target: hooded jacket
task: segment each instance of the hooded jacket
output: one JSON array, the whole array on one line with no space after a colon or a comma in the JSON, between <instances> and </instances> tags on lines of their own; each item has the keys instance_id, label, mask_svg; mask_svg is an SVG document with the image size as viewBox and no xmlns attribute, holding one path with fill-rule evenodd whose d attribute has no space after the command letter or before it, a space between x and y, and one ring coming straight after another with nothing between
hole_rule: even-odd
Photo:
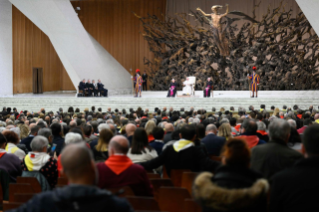
<instances>
[{"instance_id":1,"label":"hooded jacket","mask_svg":"<svg viewBox=\"0 0 319 212\"><path fill-rule=\"evenodd\" d=\"M109 191L98 189L97 187L80 185L71 185L63 188L60 188L53 191L45 192L38 194L25 204L19 208L11 211L12 212L38 212L42 211L51 212L57 212L59 211L64 212L68 211L87 212L87 211L94 212L110 211L123 212L133 212L133 211L129 204L123 199L118 198L112 195Z\"/></svg>"},{"instance_id":2,"label":"hooded jacket","mask_svg":"<svg viewBox=\"0 0 319 212\"><path fill-rule=\"evenodd\" d=\"M205 172L199 175L194 182L193 193L195 198L202 206L204 212L231 211L242 212L259 211L257 212L267 211L267 201L266 197L269 187L267 180L261 178L260 174L249 169L239 168L228 166L221 166L216 171L215 177L212 173Z\"/></svg>"}]
</instances>

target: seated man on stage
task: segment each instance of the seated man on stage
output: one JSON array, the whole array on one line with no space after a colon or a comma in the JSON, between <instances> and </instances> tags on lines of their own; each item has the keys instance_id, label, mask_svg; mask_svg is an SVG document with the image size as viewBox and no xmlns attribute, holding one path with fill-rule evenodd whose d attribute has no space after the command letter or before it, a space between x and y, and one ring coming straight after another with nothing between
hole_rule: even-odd
<instances>
[{"instance_id":1,"label":"seated man on stage","mask_svg":"<svg viewBox=\"0 0 319 212\"><path fill-rule=\"evenodd\" d=\"M98 96L98 92L97 83L96 85L95 80L92 80L93 89L94 95L94 96Z\"/></svg>"},{"instance_id":2,"label":"seated man on stage","mask_svg":"<svg viewBox=\"0 0 319 212\"><path fill-rule=\"evenodd\" d=\"M176 93L176 89L177 85L175 82L175 78L174 80L173 78L170 84L170 87L169 88L167 97L175 97Z\"/></svg>"},{"instance_id":3,"label":"seated man on stage","mask_svg":"<svg viewBox=\"0 0 319 212\"><path fill-rule=\"evenodd\" d=\"M203 92L204 93L204 97L210 97L212 87L213 83L211 80L211 78L208 78L207 81L206 86Z\"/></svg>"},{"instance_id":4,"label":"seated man on stage","mask_svg":"<svg viewBox=\"0 0 319 212\"><path fill-rule=\"evenodd\" d=\"M93 86L93 85L89 79L88 78L86 85L87 90L88 88L88 94L89 92L88 96L92 96Z\"/></svg>"},{"instance_id":5,"label":"seated man on stage","mask_svg":"<svg viewBox=\"0 0 319 212\"><path fill-rule=\"evenodd\" d=\"M182 93L184 95L191 95L192 91L192 87L191 89L192 84L193 83L189 82L189 78L185 78L187 79L183 82L183 87L184 85Z\"/></svg>"},{"instance_id":6,"label":"seated man on stage","mask_svg":"<svg viewBox=\"0 0 319 212\"><path fill-rule=\"evenodd\" d=\"M83 92L83 96L85 96L85 91L89 90L88 89L86 86L85 79L84 79L80 82L79 87L79 91L82 91Z\"/></svg>"},{"instance_id":7,"label":"seated man on stage","mask_svg":"<svg viewBox=\"0 0 319 212\"><path fill-rule=\"evenodd\" d=\"M253 70L253 74L249 76L248 74L248 77L251 81L252 79L251 84L251 88L252 94L251 98L254 98L254 94L256 91L256 99L258 96L257 91L258 93L258 89L257 85L258 87L260 80L260 76L256 73L256 69L257 69L254 65Z\"/></svg>"},{"instance_id":8,"label":"seated man on stage","mask_svg":"<svg viewBox=\"0 0 319 212\"><path fill-rule=\"evenodd\" d=\"M104 97L107 97L108 95L108 90L104 88L104 86L101 82L101 80L99 79L97 84L98 88L99 93L100 91L100 96L102 96L102 93Z\"/></svg>"}]
</instances>

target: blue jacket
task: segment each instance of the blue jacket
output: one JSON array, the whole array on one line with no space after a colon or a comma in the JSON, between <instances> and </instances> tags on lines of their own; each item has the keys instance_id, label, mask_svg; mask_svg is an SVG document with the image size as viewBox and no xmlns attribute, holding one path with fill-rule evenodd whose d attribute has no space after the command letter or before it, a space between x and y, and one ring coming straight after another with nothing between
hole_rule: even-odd
<instances>
[{"instance_id":1,"label":"blue jacket","mask_svg":"<svg viewBox=\"0 0 319 212\"><path fill-rule=\"evenodd\" d=\"M160 155L162 152L162 148L163 150L164 143L159 141L154 141L148 144L150 145L150 146L155 149L158 155Z\"/></svg>"},{"instance_id":2,"label":"blue jacket","mask_svg":"<svg viewBox=\"0 0 319 212\"><path fill-rule=\"evenodd\" d=\"M52 191L43 192L35 196L28 202L17 209L11 210L11 212L40 212L44 211L49 212L59 212L57 211L66 212L72 211L81 212L100 212L105 211L128 212L133 212L132 208L129 205L126 200L113 196L110 192L106 190L102 190L98 188L93 186L75 185L70 185L65 187L56 189Z\"/></svg>"},{"instance_id":3,"label":"blue jacket","mask_svg":"<svg viewBox=\"0 0 319 212\"><path fill-rule=\"evenodd\" d=\"M31 147L30 146L31 143L34 137L33 135L29 135L28 137L24 138L21 142L21 144L24 144L28 150L28 151L32 151Z\"/></svg>"},{"instance_id":4,"label":"blue jacket","mask_svg":"<svg viewBox=\"0 0 319 212\"><path fill-rule=\"evenodd\" d=\"M224 145L226 141L227 140L223 137L215 136L217 135L210 133L212 134L208 134L205 138L204 137L201 141L206 147L208 154L211 155L219 156L222 148Z\"/></svg>"}]
</instances>

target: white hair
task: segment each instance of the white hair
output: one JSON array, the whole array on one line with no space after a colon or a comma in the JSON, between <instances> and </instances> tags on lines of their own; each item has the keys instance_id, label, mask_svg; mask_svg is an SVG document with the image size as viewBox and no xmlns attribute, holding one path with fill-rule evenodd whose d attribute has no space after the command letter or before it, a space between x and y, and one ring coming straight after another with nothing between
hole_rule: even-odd
<instances>
[{"instance_id":1,"label":"white hair","mask_svg":"<svg viewBox=\"0 0 319 212\"><path fill-rule=\"evenodd\" d=\"M103 124L98 125L98 130L99 132L103 130L104 129L110 129L110 126L107 124L105 123L101 123Z\"/></svg>"},{"instance_id":2,"label":"white hair","mask_svg":"<svg viewBox=\"0 0 319 212\"><path fill-rule=\"evenodd\" d=\"M0 127L0 133L2 133L2 131L3 131L7 128L3 127Z\"/></svg>"},{"instance_id":3,"label":"white hair","mask_svg":"<svg viewBox=\"0 0 319 212\"><path fill-rule=\"evenodd\" d=\"M297 124L296 126L296 121L292 119L290 119L287 121L288 123L292 128L296 128Z\"/></svg>"},{"instance_id":4,"label":"white hair","mask_svg":"<svg viewBox=\"0 0 319 212\"><path fill-rule=\"evenodd\" d=\"M77 133L70 132L66 134L65 139L65 144L75 143L80 141L82 140L82 136L81 135Z\"/></svg>"},{"instance_id":5,"label":"white hair","mask_svg":"<svg viewBox=\"0 0 319 212\"><path fill-rule=\"evenodd\" d=\"M114 123L113 119L109 119L105 122L108 124L114 124Z\"/></svg>"},{"instance_id":6,"label":"white hair","mask_svg":"<svg viewBox=\"0 0 319 212\"><path fill-rule=\"evenodd\" d=\"M10 131L12 131L17 134L20 139L20 128L18 127L13 127L15 128L11 128Z\"/></svg>"},{"instance_id":7,"label":"white hair","mask_svg":"<svg viewBox=\"0 0 319 212\"><path fill-rule=\"evenodd\" d=\"M6 123L4 121L0 121L0 127L6 127Z\"/></svg>"},{"instance_id":8,"label":"white hair","mask_svg":"<svg viewBox=\"0 0 319 212\"><path fill-rule=\"evenodd\" d=\"M33 151L42 152L43 148L48 146L48 142L49 143L47 138L43 136L39 135L33 138L31 144L30 142L30 146L32 150Z\"/></svg>"},{"instance_id":9,"label":"white hair","mask_svg":"<svg viewBox=\"0 0 319 212\"><path fill-rule=\"evenodd\" d=\"M260 121L258 121L257 124L258 130L265 131L266 131L266 124L264 122Z\"/></svg>"}]
</instances>

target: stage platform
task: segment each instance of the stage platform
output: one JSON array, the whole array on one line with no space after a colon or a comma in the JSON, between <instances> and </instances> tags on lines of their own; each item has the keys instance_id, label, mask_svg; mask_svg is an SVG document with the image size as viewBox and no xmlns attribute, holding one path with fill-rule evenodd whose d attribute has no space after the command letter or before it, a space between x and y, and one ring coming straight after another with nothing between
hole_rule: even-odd
<instances>
[{"instance_id":1,"label":"stage platform","mask_svg":"<svg viewBox=\"0 0 319 212\"><path fill-rule=\"evenodd\" d=\"M18 110L26 110L38 112L42 106L48 111L57 111L61 106L65 112L69 106L73 106L75 108L80 108L81 111L94 105L96 108L101 107L102 111L106 111L109 106L113 110L116 108L120 109L139 108L137 107L148 108L151 112L156 107L162 108L165 107L172 107L175 109L179 109L183 107L187 110L191 107L198 109L205 109L210 112L213 106L218 110L223 107L227 110L232 106L234 106L236 111L239 106L245 107L247 110L250 105L253 105L256 109L260 107L261 104L265 104L268 111L272 105L280 108L284 105L291 107L296 104L301 108L305 109L312 105L316 108L318 108L319 102L319 91L260 91L258 98L250 98L250 91L214 91L214 96L209 98L203 98L203 91L196 91L195 96L191 97L185 97L181 98L177 97L173 98L166 98L167 91L144 91L142 94L142 98L135 98L131 95L111 96L107 98L99 97L84 97L78 98L74 92L49 92L37 95L33 94L18 94L11 97L0 97L0 106L13 107L17 107ZM180 91L177 95L181 95Z\"/></svg>"}]
</instances>

